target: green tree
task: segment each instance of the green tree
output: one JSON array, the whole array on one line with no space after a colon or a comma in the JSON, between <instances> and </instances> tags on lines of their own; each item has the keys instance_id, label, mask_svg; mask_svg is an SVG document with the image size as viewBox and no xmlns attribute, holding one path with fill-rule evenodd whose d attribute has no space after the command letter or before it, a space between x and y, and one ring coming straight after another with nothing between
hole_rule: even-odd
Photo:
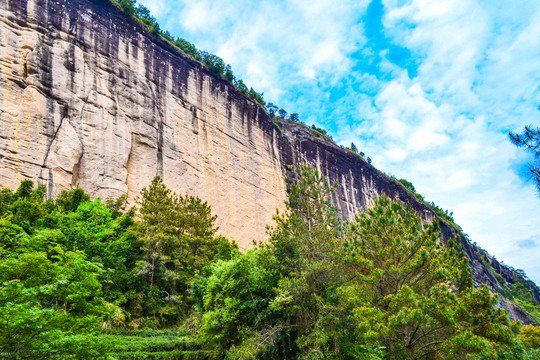
<instances>
[{"instance_id":1,"label":"green tree","mask_svg":"<svg viewBox=\"0 0 540 360\"><path fill-rule=\"evenodd\" d=\"M264 108L266 104L263 98L263 94L262 93L260 94L257 92L252 88L251 87L247 94L250 98L256 102Z\"/></svg>"},{"instance_id":2,"label":"green tree","mask_svg":"<svg viewBox=\"0 0 540 360\"><path fill-rule=\"evenodd\" d=\"M197 60L201 61L201 56L199 51L194 44L191 43L183 39L179 38L177 38L174 42L174 44L178 47L186 54Z\"/></svg>"},{"instance_id":3,"label":"green tree","mask_svg":"<svg viewBox=\"0 0 540 360\"><path fill-rule=\"evenodd\" d=\"M165 185L160 177L155 177L149 187L142 190L140 196L137 201L140 220L136 225L136 229L142 240L144 248L145 258L139 262L143 272L148 274L149 289L152 291L156 275L156 271L163 255L163 248L167 242L170 242L173 237L173 216L174 198L172 193Z\"/></svg>"},{"instance_id":4,"label":"green tree","mask_svg":"<svg viewBox=\"0 0 540 360\"><path fill-rule=\"evenodd\" d=\"M178 195L168 189L160 177L156 177L148 188L143 189L137 201L140 220L134 226L135 233L141 239L143 256L138 262L139 273L144 274L148 281L147 301L143 307L154 316L159 315L162 322L174 322L185 316L192 301L188 292L190 284L195 276L218 256L233 252L236 245L221 237L215 237L217 229L214 223L217 217L212 214L210 206L197 197Z\"/></svg>"},{"instance_id":5,"label":"green tree","mask_svg":"<svg viewBox=\"0 0 540 360\"><path fill-rule=\"evenodd\" d=\"M278 110L278 113L279 117L284 118L288 117L287 116L287 111L281 108L281 109Z\"/></svg>"},{"instance_id":6,"label":"green tree","mask_svg":"<svg viewBox=\"0 0 540 360\"><path fill-rule=\"evenodd\" d=\"M275 117L277 110L278 112L278 107L272 103L267 103L266 105L266 109L268 113L272 119Z\"/></svg>"},{"instance_id":7,"label":"green tree","mask_svg":"<svg viewBox=\"0 0 540 360\"><path fill-rule=\"evenodd\" d=\"M224 75L225 79L231 83L232 84L234 84L236 78L234 75L230 65L228 63L226 67L225 66L225 71Z\"/></svg>"},{"instance_id":8,"label":"green tree","mask_svg":"<svg viewBox=\"0 0 540 360\"><path fill-rule=\"evenodd\" d=\"M273 288L277 285L278 274L271 265L276 261L267 249L260 250L252 249L227 261L219 261L211 265L209 270L211 274L207 277L198 277L193 284L193 291L197 296L199 309L203 311L198 336L202 342L210 346L223 355L229 350L236 352L247 347L249 348L254 344L248 340L255 337L258 331L264 331L271 320L272 314L268 305L275 295Z\"/></svg>"},{"instance_id":9,"label":"green tree","mask_svg":"<svg viewBox=\"0 0 540 360\"><path fill-rule=\"evenodd\" d=\"M294 113L290 114L289 118L290 120L295 122L299 122L299 114L297 113Z\"/></svg>"},{"instance_id":10,"label":"green tree","mask_svg":"<svg viewBox=\"0 0 540 360\"><path fill-rule=\"evenodd\" d=\"M140 20L154 33L159 35L162 34L160 27L155 18L151 15L150 10L141 4L137 4L139 5L134 9L135 13L135 16Z\"/></svg>"},{"instance_id":11,"label":"green tree","mask_svg":"<svg viewBox=\"0 0 540 360\"><path fill-rule=\"evenodd\" d=\"M121 210L124 206L126 202L127 198L127 194L123 194L116 198L108 198L105 203L107 208L108 208L111 213L112 218L115 219L122 215L122 211Z\"/></svg>"},{"instance_id":12,"label":"green tree","mask_svg":"<svg viewBox=\"0 0 540 360\"><path fill-rule=\"evenodd\" d=\"M86 260L84 254L79 251L67 251L56 243L62 234L58 231L37 232L31 239L21 229L16 237L10 240L19 243L0 258L0 310L2 317L0 324L0 357L10 359L49 358L64 359L96 359L104 357L105 347L95 340L95 334L99 327L116 308L102 299L101 285L98 279L103 270L96 264ZM9 222L3 221L0 228L10 227ZM1 244L6 250L4 237ZM18 231L12 226L10 231Z\"/></svg>"},{"instance_id":13,"label":"green tree","mask_svg":"<svg viewBox=\"0 0 540 360\"><path fill-rule=\"evenodd\" d=\"M121 8L126 14L131 15L135 15L135 7L136 1L134 0L119 0L118 3Z\"/></svg>"},{"instance_id":14,"label":"green tree","mask_svg":"<svg viewBox=\"0 0 540 360\"><path fill-rule=\"evenodd\" d=\"M11 199L11 203L9 206L9 211L12 215L12 222L22 227L27 233L31 233L38 222L46 213L46 209L44 199L46 191L44 185L39 185L34 189L34 183L30 180L23 180Z\"/></svg>"},{"instance_id":15,"label":"green tree","mask_svg":"<svg viewBox=\"0 0 540 360\"><path fill-rule=\"evenodd\" d=\"M206 281L200 280L203 313L201 327L201 335L206 343L211 344L222 353L228 351L228 358L259 358L264 359L332 356L340 353L336 342L340 337L339 323L342 319L336 311L338 298L335 294L336 284L341 281L340 272L335 270L339 261L336 249L339 236L340 222L330 201L331 188L323 176L306 165L296 168L296 182L290 186L286 213L275 215L276 226L269 230L270 238L269 243L227 262L218 263L212 267L212 274Z\"/></svg>"},{"instance_id":16,"label":"green tree","mask_svg":"<svg viewBox=\"0 0 540 360\"><path fill-rule=\"evenodd\" d=\"M90 201L89 195L85 193L83 189L77 188L76 189L66 190L62 190L55 200L56 204L60 211L67 213L76 211L79 205L82 203Z\"/></svg>"},{"instance_id":17,"label":"green tree","mask_svg":"<svg viewBox=\"0 0 540 360\"><path fill-rule=\"evenodd\" d=\"M217 56L204 51L200 52L202 60L202 61L208 68L211 72L220 76L223 76L226 68L224 61L219 57Z\"/></svg>"},{"instance_id":18,"label":"green tree","mask_svg":"<svg viewBox=\"0 0 540 360\"><path fill-rule=\"evenodd\" d=\"M248 88L241 79L238 79L235 84L236 87L243 93L247 95L248 93Z\"/></svg>"},{"instance_id":19,"label":"green tree","mask_svg":"<svg viewBox=\"0 0 540 360\"><path fill-rule=\"evenodd\" d=\"M462 359L473 353L490 360L516 346L514 334L517 324L510 324L506 311L494 308L498 299L484 286L477 290L473 289L470 271L456 241L449 241L448 246L439 241L441 236L437 223L423 224L417 214L408 206L404 207L399 200L393 201L383 195L375 203L373 208L358 216L346 231L346 242L343 255L357 280L341 290L343 298L351 309L361 342L385 346L388 359L414 359L427 358Z\"/></svg>"},{"instance_id":20,"label":"green tree","mask_svg":"<svg viewBox=\"0 0 540 360\"><path fill-rule=\"evenodd\" d=\"M416 190L413 184L409 181L405 179L399 179L398 182L400 182L403 186L414 194L416 194Z\"/></svg>"},{"instance_id":21,"label":"green tree","mask_svg":"<svg viewBox=\"0 0 540 360\"><path fill-rule=\"evenodd\" d=\"M9 208L13 201L14 197L13 191L11 189L0 186L0 216L5 214L9 212Z\"/></svg>"},{"instance_id":22,"label":"green tree","mask_svg":"<svg viewBox=\"0 0 540 360\"><path fill-rule=\"evenodd\" d=\"M197 197L173 195L172 199L171 220L171 236L163 246L164 276L168 294L168 299L174 303L184 305L184 311L186 311L185 305L189 304L187 297L190 284L194 277L205 266L212 262L218 251L221 242L229 242L223 238L215 238L217 227L213 224L218 217L212 215L211 208L208 204Z\"/></svg>"},{"instance_id":23,"label":"green tree","mask_svg":"<svg viewBox=\"0 0 540 360\"><path fill-rule=\"evenodd\" d=\"M328 136L327 131L321 128L316 126L317 125L312 124L311 129L314 130L320 134L327 136Z\"/></svg>"},{"instance_id":24,"label":"green tree","mask_svg":"<svg viewBox=\"0 0 540 360\"><path fill-rule=\"evenodd\" d=\"M532 325L526 325L521 328L519 335L519 338L522 342L525 347L529 349L540 349L540 327Z\"/></svg>"},{"instance_id":25,"label":"green tree","mask_svg":"<svg viewBox=\"0 0 540 360\"><path fill-rule=\"evenodd\" d=\"M275 216L276 226L270 231L270 246L277 260L278 270L282 276L276 288L276 296L269 306L282 315L282 320L260 336L267 341L278 336L289 337L289 343L293 342L297 348L299 356L306 357L337 356L340 352L338 341L340 334L339 328L341 320L337 311L337 299L335 290L342 279L339 269L340 260L337 251L339 247L341 223L337 216L336 209L331 203L332 188L322 174L308 166L302 165L296 169L298 182L290 185L286 214Z\"/></svg>"}]
</instances>

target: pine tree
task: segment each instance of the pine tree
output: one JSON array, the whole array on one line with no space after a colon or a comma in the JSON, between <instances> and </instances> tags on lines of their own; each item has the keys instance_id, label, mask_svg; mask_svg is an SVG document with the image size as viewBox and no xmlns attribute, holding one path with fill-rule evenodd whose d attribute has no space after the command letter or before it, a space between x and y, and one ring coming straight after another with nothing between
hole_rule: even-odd
<instances>
[{"instance_id":1,"label":"pine tree","mask_svg":"<svg viewBox=\"0 0 540 360\"><path fill-rule=\"evenodd\" d=\"M160 177L155 177L149 187L142 190L140 197L136 199L139 206L140 222L137 223L137 230L143 240L145 252L145 259L142 267L149 273L149 285L150 291L152 291L156 274L156 269L163 255L162 249L167 242L171 240L174 231L173 226L174 196L171 192L165 185Z\"/></svg>"},{"instance_id":2,"label":"pine tree","mask_svg":"<svg viewBox=\"0 0 540 360\"><path fill-rule=\"evenodd\" d=\"M277 225L271 232L270 242L280 267L279 271L283 276L278 285L276 298L272 304L274 310L283 311L287 320L279 326L292 326L296 330L293 334L301 356L331 356L339 352L335 341L337 337L337 325L335 317L335 297L333 296L337 283L341 281L340 272L335 270L340 260L337 253L341 224L331 200L332 188L322 174L303 164L296 169L298 182L290 186L289 200L286 205L288 213L275 217Z\"/></svg>"},{"instance_id":3,"label":"pine tree","mask_svg":"<svg viewBox=\"0 0 540 360\"><path fill-rule=\"evenodd\" d=\"M519 134L510 132L509 135L510 139L515 145L519 147L523 147L534 155L535 161L530 167L530 171L534 178L537 184L537 188L540 192L540 162L538 161L540 158L540 128L534 128L531 126L525 126L523 133ZM538 108L540 111L540 106Z\"/></svg>"},{"instance_id":4,"label":"pine tree","mask_svg":"<svg viewBox=\"0 0 540 360\"><path fill-rule=\"evenodd\" d=\"M365 342L385 346L388 359L408 359L431 358L438 354L438 358L453 359L464 359L470 354L490 354L495 357L515 345L514 333L515 325L511 325L504 310L495 308L497 300L485 286L475 291L472 286L472 277L465 258L456 241L449 241L448 247L442 243L438 223L424 224L410 206L404 207L399 200L393 201L383 195L375 203L373 208L360 215L349 226L346 233L346 249L343 254L350 269L357 280L344 289L342 295L351 308L359 336Z\"/></svg>"},{"instance_id":5,"label":"pine tree","mask_svg":"<svg viewBox=\"0 0 540 360\"><path fill-rule=\"evenodd\" d=\"M223 238L216 238L217 227L213 224L218 216L213 216L209 205L198 197L178 195L167 188L160 177L155 177L148 188L143 189L138 200L140 221L137 222L135 228L143 242L144 256L138 263L139 272L147 275L151 300L148 304L153 313L159 313L164 321L168 319L177 319L186 309L189 304L188 287L195 275L205 266L214 260L220 249L224 244L228 247L235 247Z\"/></svg>"}]
</instances>

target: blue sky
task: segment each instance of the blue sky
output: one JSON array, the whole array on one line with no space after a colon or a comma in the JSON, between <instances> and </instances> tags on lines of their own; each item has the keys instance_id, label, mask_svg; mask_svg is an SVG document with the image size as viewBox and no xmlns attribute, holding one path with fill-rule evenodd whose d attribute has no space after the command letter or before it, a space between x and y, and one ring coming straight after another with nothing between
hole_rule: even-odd
<instances>
[{"instance_id":1,"label":"blue sky","mask_svg":"<svg viewBox=\"0 0 540 360\"><path fill-rule=\"evenodd\" d=\"M501 1L497 0L408 0L322 0L258 1L224 0L140 0L158 20L162 28L195 44L199 48L218 55L231 65L235 74L264 95L265 99L299 115L302 121L328 129L337 143L347 146L352 142L370 157L377 168L398 178L408 179L425 198L454 213L454 217L473 241L507 264L524 269L532 280L540 285L540 199L526 168L533 158L507 141L508 130L519 130L528 124L540 125L540 112L535 109L540 102L540 2L536 0Z\"/></svg>"}]
</instances>

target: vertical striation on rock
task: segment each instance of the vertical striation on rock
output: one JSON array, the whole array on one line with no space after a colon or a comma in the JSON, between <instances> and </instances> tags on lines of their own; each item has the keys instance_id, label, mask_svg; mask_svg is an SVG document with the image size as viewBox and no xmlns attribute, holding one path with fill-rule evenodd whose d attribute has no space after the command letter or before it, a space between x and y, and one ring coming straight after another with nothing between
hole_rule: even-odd
<instances>
[{"instance_id":1,"label":"vertical striation on rock","mask_svg":"<svg viewBox=\"0 0 540 360\"><path fill-rule=\"evenodd\" d=\"M1 4L0 21L0 183L14 188L22 178L29 178L47 185L49 196L53 196L63 189L80 186L93 195L105 198L128 192L130 202L157 175L162 176L166 184L176 192L197 195L208 201L219 216L218 221L222 233L237 240L244 246L265 238L265 227L286 197L275 130L271 122L261 123L259 107L221 79L215 78L206 69L127 17L108 1L70 0L42 1L10 1Z\"/></svg>"}]
</instances>

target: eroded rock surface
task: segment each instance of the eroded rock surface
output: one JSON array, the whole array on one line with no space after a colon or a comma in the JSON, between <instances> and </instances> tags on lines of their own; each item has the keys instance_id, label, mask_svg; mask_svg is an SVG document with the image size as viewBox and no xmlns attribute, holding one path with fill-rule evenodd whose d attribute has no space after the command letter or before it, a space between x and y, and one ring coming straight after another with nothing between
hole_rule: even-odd
<instances>
[{"instance_id":1,"label":"eroded rock surface","mask_svg":"<svg viewBox=\"0 0 540 360\"><path fill-rule=\"evenodd\" d=\"M21 179L28 178L47 185L49 197L63 189L80 186L94 196L115 197L127 192L130 202L157 175L162 176L166 184L176 192L197 195L208 201L217 214L221 232L245 245L265 237L265 228L278 208L282 207L286 192L274 126L266 119L260 120L261 109L223 80L213 77L202 67L127 17L107 1L70 1L3 0L0 12L0 184L15 188Z\"/></svg>"}]
</instances>

